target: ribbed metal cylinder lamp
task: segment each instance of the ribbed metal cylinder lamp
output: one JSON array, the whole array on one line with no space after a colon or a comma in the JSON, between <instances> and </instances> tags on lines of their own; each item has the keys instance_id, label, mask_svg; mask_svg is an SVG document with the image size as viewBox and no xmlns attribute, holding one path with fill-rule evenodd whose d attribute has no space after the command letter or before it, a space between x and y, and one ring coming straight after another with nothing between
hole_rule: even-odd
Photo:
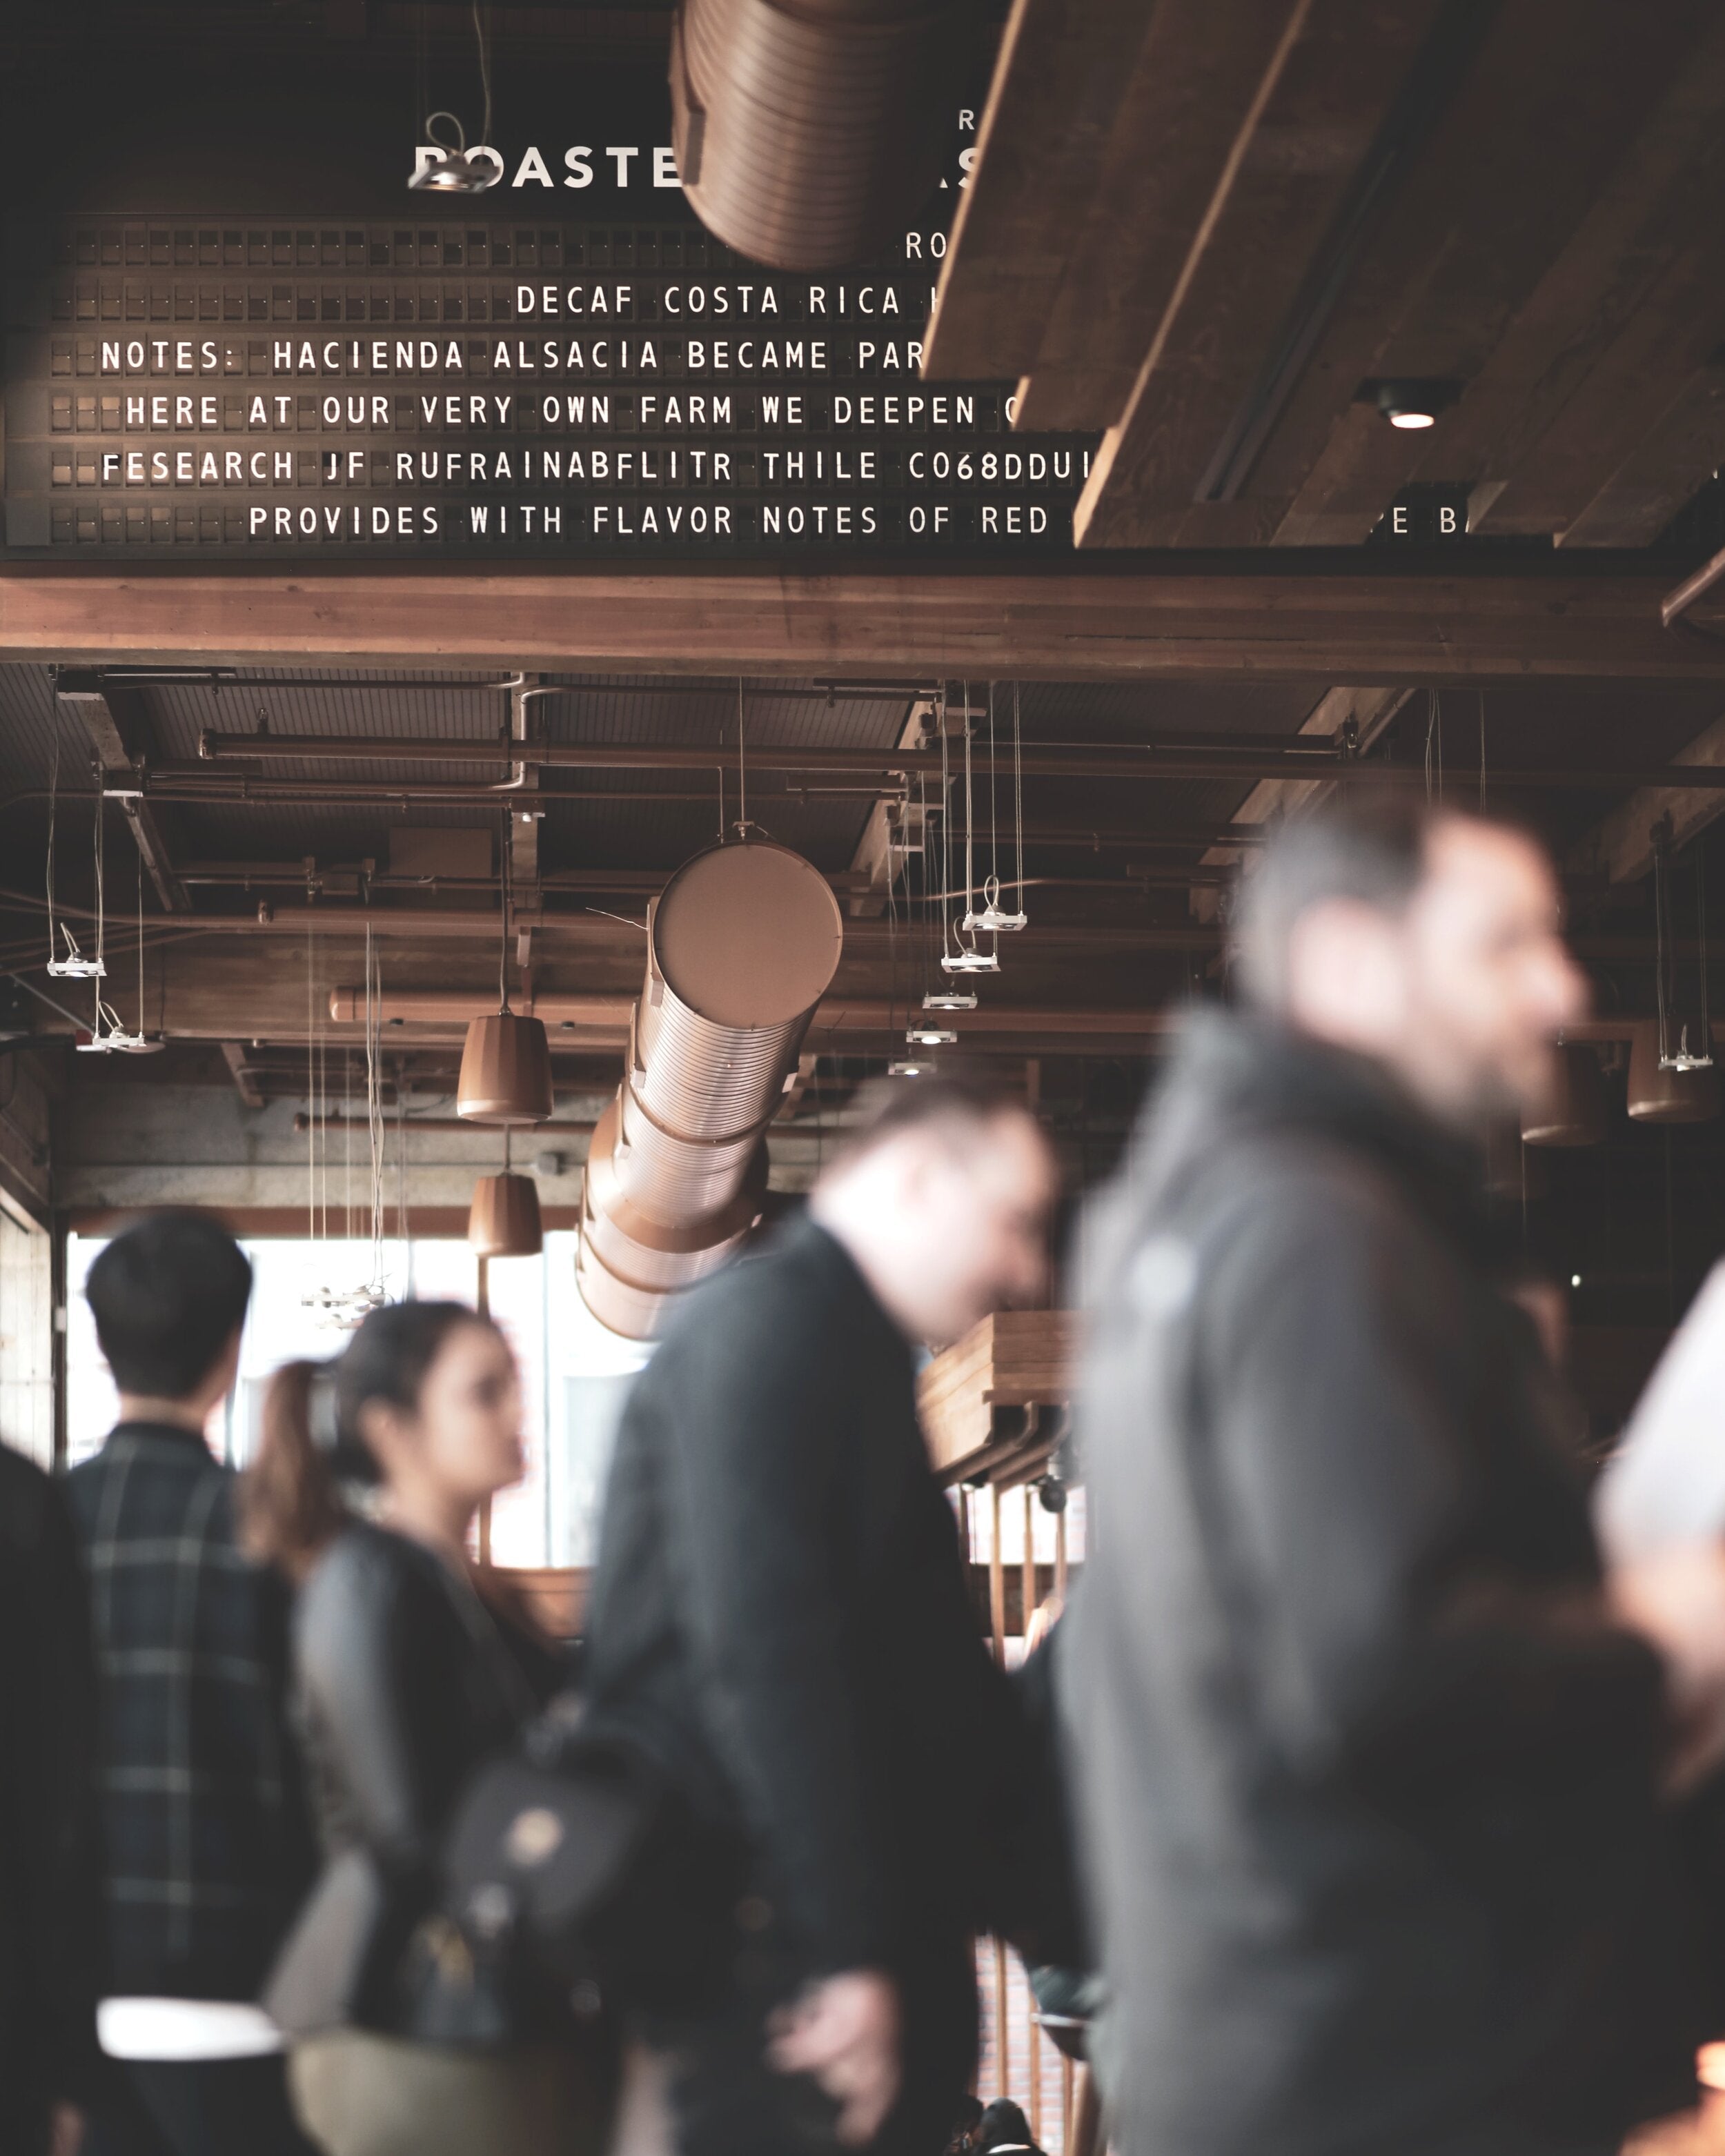
<instances>
[{"instance_id":1,"label":"ribbed metal cylinder lamp","mask_svg":"<svg viewBox=\"0 0 1725 2156\"><path fill-rule=\"evenodd\" d=\"M1648 1124L1686 1124L1711 1121L1720 1114L1721 1094L1718 1070L1714 1065L1686 1070L1661 1067L1656 1029L1650 1025L1637 1029L1631 1046L1628 1087L1628 1113L1632 1120Z\"/></svg>"},{"instance_id":2,"label":"ribbed metal cylinder lamp","mask_svg":"<svg viewBox=\"0 0 1725 2156\"><path fill-rule=\"evenodd\" d=\"M470 1214L468 1241L477 1254L488 1258L539 1255L543 1246L542 1217L536 1187L531 1178L507 1172L477 1179Z\"/></svg>"},{"instance_id":3,"label":"ribbed metal cylinder lamp","mask_svg":"<svg viewBox=\"0 0 1725 2156\"><path fill-rule=\"evenodd\" d=\"M683 193L710 232L754 261L782 269L837 268L865 260L912 218L936 180L973 39L975 12L969 0L681 0L673 30L670 63L673 141Z\"/></svg>"},{"instance_id":4,"label":"ribbed metal cylinder lamp","mask_svg":"<svg viewBox=\"0 0 1725 2156\"><path fill-rule=\"evenodd\" d=\"M1594 1051L1584 1043L1563 1043L1558 1046L1549 1099L1539 1111L1523 1113L1521 1137L1527 1145L1555 1147L1583 1147L1602 1142L1606 1132L1607 1107L1603 1075Z\"/></svg>"},{"instance_id":5,"label":"ribbed metal cylinder lamp","mask_svg":"<svg viewBox=\"0 0 1725 2156\"><path fill-rule=\"evenodd\" d=\"M520 1125L542 1122L552 1116L553 1104L552 1072L547 1037L542 1021L505 1009L472 1020L468 1028L458 1081L457 1114L465 1120L484 1125Z\"/></svg>"}]
</instances>

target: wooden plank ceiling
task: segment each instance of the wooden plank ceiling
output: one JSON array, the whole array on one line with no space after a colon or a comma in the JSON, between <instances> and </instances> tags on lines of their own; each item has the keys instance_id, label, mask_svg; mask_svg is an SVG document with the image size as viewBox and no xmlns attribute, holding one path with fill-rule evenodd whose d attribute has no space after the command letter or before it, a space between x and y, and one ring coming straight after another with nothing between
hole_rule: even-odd
<instances>
[{"instance_id":1,"label":"wooden plank ceiling","mask_svg":"<svg viewBox=\"0 0 1725 2156\"><path fill-rule=\"evenodd\" d=\"M1587 548L1645 546L1711 476L1725 452L1725 18L1708 0L1664 0L1653 10L1599 0L1157 0L1151 7L1016 0L927 343L932 378L1019 377L1018 425L1102 429L1103 448L1074 521L1081 547L1350 545L1364 539L1410 482L1443 483L1466 495L1471 532ZM1373 385L1404 377L1447 385L1450 403L1424 434L1390 428L1375 406Z\"/></svg>"}]
</instances>

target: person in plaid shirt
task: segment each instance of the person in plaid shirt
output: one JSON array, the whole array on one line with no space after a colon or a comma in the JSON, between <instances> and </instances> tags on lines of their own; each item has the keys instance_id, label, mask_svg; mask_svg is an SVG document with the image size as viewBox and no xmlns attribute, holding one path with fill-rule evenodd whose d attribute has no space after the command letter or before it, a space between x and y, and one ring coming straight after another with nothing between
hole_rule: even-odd
<instances>
[{"instance_id":1,"label":"person in plaid shirt","mask_svg":"<svg viewBox=\"0 0 1725 2156\"><path fill-rule=\"evenodd\" d=\"M114 2067L91 2112L87 2156L309 2156L288 2106L278 2037L254 1999L310 1877L311 1851L299 1771L285 1720L289 1592L285 1581L244 1557L235 1532L235 1476L208 1451L203 1425L234 1383L251 1267L229 1235L202 1214L163 1212L118 1236L92 1265L85 1291L120 1394L121 1419L96 1456L72 1471L66 1485L88 1580L98 1682L97 1779L105 1876L105 1948L98 2032Z\"/></svg>"}]
</instances>

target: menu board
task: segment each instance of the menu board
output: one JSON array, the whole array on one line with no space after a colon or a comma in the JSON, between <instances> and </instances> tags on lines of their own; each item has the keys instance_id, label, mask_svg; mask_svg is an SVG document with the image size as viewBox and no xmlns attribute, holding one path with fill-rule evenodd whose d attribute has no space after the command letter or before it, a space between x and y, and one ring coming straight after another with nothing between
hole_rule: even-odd
<instances>
[{"instance_id":1,"label":"menu board","mask_svg":"<svg viewBox=\"0 0 1725 2156\"><path fill-rule=\"evenodd\" d=\"M1095 438L1014 434L1011 384L925 384L920 353L946 244L940 223L925 220L870 264L816 275L769 273L712 239L687 211L666 146L641 143L498 152L496 187L454 202L402 190L395 214L334 217L17 212L7 220L4 504L5 556L329 560L550 556L614 562L655 557L981 557L1069 551L1071 512L1096 450ZM603 172L606 222L581 222L583 159Z\"/></svg>"}]
</instances>

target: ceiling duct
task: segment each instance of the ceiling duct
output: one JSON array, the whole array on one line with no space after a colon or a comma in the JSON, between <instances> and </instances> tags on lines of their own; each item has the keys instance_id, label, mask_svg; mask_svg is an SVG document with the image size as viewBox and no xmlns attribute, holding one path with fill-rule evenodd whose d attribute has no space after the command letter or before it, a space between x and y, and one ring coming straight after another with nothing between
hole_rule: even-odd
<instances>
[{"instance_id":1,"label":"ceiling duct","mask_svg":"<svg viewBox=\"0 0 1725 2156\"><path fill-rule=\"evenodd\" d=\"M625 1078L595 1132L588 1164L576 1277L588 1307L608 1328L637 1340L656 1332L668 1299L712 1270L732 1251L760 1214L766 1187L765 1128L776 1112L816 1005L832 982L842 947L842 914L824 879L801 855L768 840L750 838L706 849L682 866L649 910L646 980L633 1014Z\"/></svg>"},{"instance_id":2,"label":"ceiling duct","mask_svg":"<svg viewBox=\"0 0 1725 2156\"><path fill-rule=\"evenodd\" d=\"M710 232L752 260L784 270L833 269L868 259L916 216L935 182L960 93L974 16L966 0L681 0L674 27L670 68L674 144L684 192Z\"/></svg>"}]
</instances>

